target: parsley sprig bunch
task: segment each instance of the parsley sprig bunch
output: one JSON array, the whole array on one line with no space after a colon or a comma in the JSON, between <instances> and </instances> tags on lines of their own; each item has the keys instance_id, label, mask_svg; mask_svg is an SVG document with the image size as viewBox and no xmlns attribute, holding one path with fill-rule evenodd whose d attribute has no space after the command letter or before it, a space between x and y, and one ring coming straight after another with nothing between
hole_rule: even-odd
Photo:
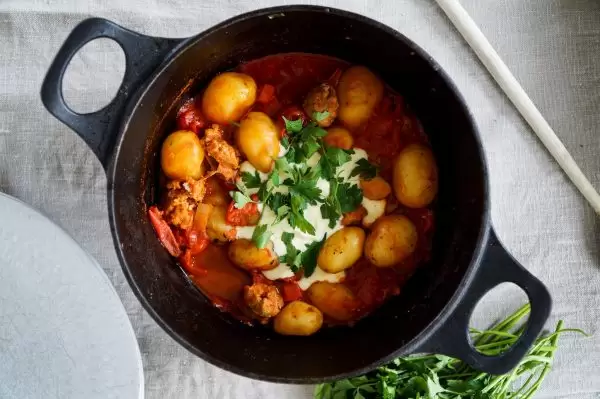
<instances>
[{"instance_id":1,"label":"parsley sprig bunch","mask_svg":"<svg viewBox=\"0 0 600 399\"><path fill-rule=\"evenodd\" d=\"M313 120L305 125L302 119L290 120L283 118L287 134L281 140L281 144L286 150L286 155L275 160L273 169L264 181L256 170L254 174L247 172L241 173L241 183L236 184L239 191L230 192L236 207L240 208L253 201L248 190L257 189L258 201L266 205L277 215L271 224L260 224L254 229L252 239L258 248L264 248L271 237L271 227L286 219L291 227L314 236L317 229L304 217L304 211L311 205L319 205L322 217L329 220L329 225L332 229L344 213L353 211L361 204L363 197L362 190L356 185L344 180L338 170L340 166L350 162L354 151L327 146L322 139L328 133L315 122L328 117L327 111L313 114ZM280 260L296 272L303 268L305 276L310 276L316 268L316 257L326 237L314 241L302 252L292 245L294 234L286 231L282 236L282 241L286 244L287 252ZM360 159L350 177L359 175L372 179L378 170L365 159ZM330 185L329 195L325 196L317 184L319 179L326 179ZM316 164L309 166L309 160L317 153L321 156ZM277 189L281 186L286 186L287 192Z\"/></svg>"}]
</instances>

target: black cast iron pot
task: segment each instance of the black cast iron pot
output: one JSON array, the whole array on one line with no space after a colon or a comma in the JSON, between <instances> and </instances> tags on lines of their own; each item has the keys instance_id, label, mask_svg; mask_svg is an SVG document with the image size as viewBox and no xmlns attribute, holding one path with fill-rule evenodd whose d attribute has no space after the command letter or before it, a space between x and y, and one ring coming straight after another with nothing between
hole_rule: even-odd
<instances>
[{"instance_id":1,"label":"black cast iron pot","mask_svg":"<svg viewBox=\"0 0 600 399\"><path fill-rule=\"evenodd\" d=\"M56 56L43 83L41 95L47 109L86 141L105 167L108 180L109 214L116 250L128 281L143 306L169 335L193 353L218 366L252 378L289 383L310 383L364 373L397 356L418 352L437 352L460 358L479 369L493 373L507 372L522 358L545 324L552 302L546 287L513 259L499 243L490 224L487 169L477 129L466 105L449 78L423 50L393 29L362 16L340 10L310 6L288 6L260 10L232 18L196 36L182 40L149 37L130 31L104 19L87 19L73 30ZM172 126L179 99L219 72L233 68L241 62L281 52L304 52L325 54L370 67L403 96L412 107L430 137L439 167L440 184L432 260L418 271L399 295L353 327L325 328L312 337L289 337L278 335L266 328L245 326L212 306L159 243L147 218L147 206L154 201L158 169L157 154L165 134ZM121 87L112 102L102 110L82 116L69 109L62 97L62 78L71 58L86 43L101 36L118 41L126 55L126 70ZM526 291L533 308L522 338L508 351L497 357L483 356L472 348L467 332L472 310L485 293L502 282L513 282Z\"/></svg>"}]
</instances>

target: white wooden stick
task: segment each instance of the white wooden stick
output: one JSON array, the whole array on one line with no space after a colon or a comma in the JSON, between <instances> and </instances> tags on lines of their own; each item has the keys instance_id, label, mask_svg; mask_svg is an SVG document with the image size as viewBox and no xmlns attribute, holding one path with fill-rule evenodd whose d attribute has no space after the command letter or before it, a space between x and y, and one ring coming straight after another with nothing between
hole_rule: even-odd
<instances>
[{"instance_id":1,"label":"white wooden stick","mask_svg":"<svg viewBox=\"0 0 600 399\"><path fill-rule=\"evenodd\" d=\"M592 206L596 213L600 214L600 196L582 172L568 151L505 64L458 0L436 0L439 5L475 52L490 73L530 126L570 179Z\"/></svg>"}]
</instances>

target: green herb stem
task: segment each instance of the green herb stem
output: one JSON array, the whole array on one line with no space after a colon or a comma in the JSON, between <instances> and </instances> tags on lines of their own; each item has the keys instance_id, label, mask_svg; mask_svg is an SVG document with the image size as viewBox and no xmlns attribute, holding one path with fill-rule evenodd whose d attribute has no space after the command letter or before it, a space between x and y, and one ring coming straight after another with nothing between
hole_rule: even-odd
<instances>
[{"instance_id":1,"label":"green herb stem","mask_svg":"<svg viewBox=\"0 0 600 399\"><path fill-rule=\"evenodd\" d=\"M329 384L321 384L315 391L315 399L340 399L344 398L363 399L385 398L394 399L482 399L530 399L535 394L550 371L560 335L569 332L588 335L578 329L563 329L563 322L559 321L553 332L545 336L538 338L528 353L512 371L504 375L497 376L478 371L459 360L441 355L418 355L400 358L365 375ZM524 330L522 323L531 308L527 304L510 316L488 330L471 329L474 346L479 352L492 356L497 356L515 344Z\"/></svg>"}]
</instances>

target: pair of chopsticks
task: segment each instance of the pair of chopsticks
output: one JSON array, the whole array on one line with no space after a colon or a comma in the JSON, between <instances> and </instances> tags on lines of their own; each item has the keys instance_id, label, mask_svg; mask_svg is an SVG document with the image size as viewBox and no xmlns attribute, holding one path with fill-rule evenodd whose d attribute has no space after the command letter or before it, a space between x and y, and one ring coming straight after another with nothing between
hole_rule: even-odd
<instances>
[{"instance_id":1,"label":"pair of chopsticks","mask_svg":"<svg viewBox=\"0 0 600 399\"><path fill-rule=\"evenodd\" d=\"M511 101L531 127L538 137L566 174L598 214L600 214L600 196L578 166L573 158L508 68L458 0L435 0L444 11L452 22Z\"/></svg>"}]
</instances>

